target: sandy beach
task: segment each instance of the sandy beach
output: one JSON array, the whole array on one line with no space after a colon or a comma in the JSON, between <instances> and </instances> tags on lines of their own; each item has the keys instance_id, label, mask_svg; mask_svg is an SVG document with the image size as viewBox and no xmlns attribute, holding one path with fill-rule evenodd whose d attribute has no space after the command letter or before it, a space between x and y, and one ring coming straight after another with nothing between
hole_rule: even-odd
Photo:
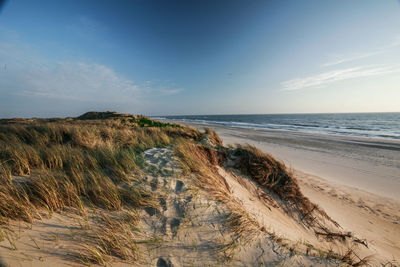
<instances>
[{"instance_id":1,"label":"sandy beach","mask_svg":"<svg viewBox=\"0 0 400 267\"><path fill-rule=\"evenodd\" d=\"M262 266L319 267L400 267L400 18L399 13L400 1L176 1L106 0L14 1L0 0L0 267L108 266L169 267L199 266L204 267L258 267Z\"/></svg>"},{"instance_id":2,"label":"sandy beach","mask_svg":"<svg viewBox=\"0 0 400 267\"><path fill-rule=\"evenodd\" d=\"M223 139L226 145L238 143L242 144L247 143L253 145L267 153L284 162L287 166L306 173L321 177L331 182L356 188L394 199L400 200L400 142L382 139L362 138L296 132L258 129L251 129L190 123L184 123L199 128L207 127L217 132Z\"/></svg>"},{"instance_id":3,"label":"sandy beach","mask_svg":"<svg viewBox=\"0 0 400 267\"><path fill-rule=\"evenodd\" d=\"M88 112L73 120L59 119L51 124L38 124L46 120L4 120L0 130L8 133L2 135L3 143L15 145L7 150L19 156L17 164L6 159L13 157L5 154L4 162L14 163L3 168L13 170L11 174L0 173L2 181L2 227L0 231L0 266L80 266L84 265L143 266L386 266L398 266L400 258L400 201L396 198L399 144L393 142L277 131L270 131L210 126L215 132L203 128L207 125L191 125L197 127L182 127L133 115L110 112ZM52 140L51 150L42 142L31 143L17 136L35 135L37 141ZM79 193L74 184L87 190L90 194ZM245 145L232 147L235 143L252 144L260 149ZM110 146L119 153L110 154ZM74 166L73 172L69 172L68 166ZM287 168L273 157L286 163ZM96 191L91 188L96 181Z\"/></svg>"},{"instance_id":4,"label":"sandy beach","mask_svg":"<svg viewBox=\"0 0 400 267\"><path fill-rule=\"evenodd\" d=\"M400 259L400 142L340 136L321 135L283 131L236 128L230 127L189 123L184 123L199 128L207 127L217 132L223 139L225 145L241 144L248 143L276 157L290 167L299 181L304 194L324 209L345 229L356 233L373 244L377 254L384 255L388 258Z\"/></svg>"}]
</instances>

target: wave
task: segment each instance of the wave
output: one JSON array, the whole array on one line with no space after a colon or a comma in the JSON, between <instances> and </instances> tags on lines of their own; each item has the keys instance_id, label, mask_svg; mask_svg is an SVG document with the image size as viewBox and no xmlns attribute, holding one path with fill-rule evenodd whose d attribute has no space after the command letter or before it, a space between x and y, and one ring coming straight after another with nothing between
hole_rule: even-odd
<instances>
[{"instance_id":1,"label":"wave","mask_svg":"<svg viewBox=\"0 0 400 267\"><path fill-rule=\"evenodd\" d=\"M190 122L194 123L216 125L241 128L263 129L270 130L280 130L300 132L337 135L341 135L359 137L375 138L400 140L400 133L397 128L394 128L383 121L367 122L360 120L353 120L349 122L350 120L329 121L328 123L326 119L321 119L320 122L314 118L314 121L301 121L303 118L289 119L285 118L280 120L275 118L269 122L254 122L255 119L260 120L260 118L254 118L248 115L234 115L219 116L215 115L213 116L183 117L184 116L170 117L153 117L154 119L165 120L170 120L180 122ZM222 120L223 117L229 117L229 116L234 118L237 120ZM357 125L357 123L362 123L365 125ZM380 128L376 126L382 124ZM243 121L247 118L248 122ZM209 118L214 117L214 119Z\"/></svg>"}]
</instances>

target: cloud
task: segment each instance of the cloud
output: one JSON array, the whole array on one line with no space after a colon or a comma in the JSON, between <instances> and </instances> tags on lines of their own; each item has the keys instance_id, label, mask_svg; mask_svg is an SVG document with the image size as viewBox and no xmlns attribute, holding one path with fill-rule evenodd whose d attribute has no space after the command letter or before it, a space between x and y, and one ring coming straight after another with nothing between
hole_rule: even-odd
<instances>
[{"instance_id":1,"label":"cloud","mask_svg":"<svg viewBox=\"0 0 400 267\"><path fill-rule=\"evenodd\" d=\"M163 95L174 95L179 93L183 91L183 89L182 88L178 88L176 89L160 89L159 92Z\"/></svg>"},{"instance_id":2,"label":"cloud","mask_svg":"<svg viewBox=\"0 0 400 267\"><path fill-rule=\"evenodd\" d=\"M328 67L336 65L353 61L361 59L370 57L376 55L381 54L393 48L400 46L400 36L390 43L372 51L361 53L353 54L346 57L341 57L329 62L325 63L320 66L324 67Z\"/></svg>"},{"instance_id":3,"label":"cloud","mask_svg":"<svg viewBox=\"0 0 400 267\"><path fill-rule=\"evenodd\" d=\"M306 88L319 87L336 82L351 79L357 78L374 76L383 75L396 72L400 72L400 67L398 66L374 67L370 67L363 66L359 67L356 67L344 69L340 69L331 71L316 75L303 78L299 78L286 81L281 83L281 91L289 91L298 90Z\"/></svg>"},{"instance_id":4,"label":"cloud","mask_svg":"<svg viewBox=\"0 0 400 267\"><path fill-rule=\"evenodd\" d=\"M168 80L163 80L165 81L145 81L142 86L144 88L149 92L160 95L164 96L173 95L177 94L185 90L182 88L177 87L175 84Z\"/></svg>"},{"instance_id":5,"label":"cloud","mask_svg":"<svg viewBox=\"0 0 400 267\"><path fill-rule=\"evenodd\" d=\"M335 61L328 62L321 65L323 67L327 67L336 65L353 61L365 58L376 55L382 53L381 51L373 51L375 52L371 52L362 54L356 54L349 56L345 58L336 59Z\"/></svg>"},{"instance_id":6,"label":"cloud","mask_svg":"<svg viewBox=\"0 0 400 267\"><path fill-rule=\"evenodd\" d=\"M25 44L7 43L0 41L0 94L59 99L78 101L104 103L139 103L145 99L150 99L157 96L166 95L173 95L182 91L182 89L158 82L152 82L148 84L140 81L134 81L120 74L108 66L101 64L91 62L75 61L66 61L56 62L50 61Z\"/></svg>"},{"instance_id":7,"label":"cloud","mask_svg":"<svg viewBox=\"0 0 400 267\"><path fill-rule=\"evenodd\" d=\"M15 95L32 96L52 98L96 102L124 102L137 100L144 92L135 84L130 80L120 75L110 68L101 64L78 62L59 62L52 64L38 64L37 68L31 67L29 63L26 68L16 68L12 65L4 70L0 73L0 87L10 93Z\"/></svg>"},{"instance_id":8,"label":"cloud","mask_svg":"<svg viewBox=\"0 0 400 267\"><path fill-rule=\"evenodd\" d=\"M142 93L139 87L130 80L125 78L106 66L94 63L72 62L59 62L52 66L40 70L30 69L22 73L17 73L18 80L23 83L23 89L15 93L19 95L34 96L62 99L66 99L83 101L108 102L125 102L134 101L138 99Z\"/></svg>"}]
</instances>

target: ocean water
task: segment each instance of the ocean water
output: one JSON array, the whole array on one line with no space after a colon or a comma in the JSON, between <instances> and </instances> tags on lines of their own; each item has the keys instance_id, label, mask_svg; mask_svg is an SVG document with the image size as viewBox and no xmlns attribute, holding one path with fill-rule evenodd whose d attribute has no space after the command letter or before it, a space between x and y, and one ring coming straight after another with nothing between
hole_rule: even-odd
<instances>
[{"instance_id":1,"label":"ocean water","mask_svg":"<svg viewBox=\"0 0 400 267\"><path fill-rule=\"evenodd\" d=\"M242 115L199 115L177 116L153 117L156 119L165 119L186 122L191 122L247 128L274 129L303 132L331 134L338 135L343 135L389 139L400 140L400 112L396 113L348 113L326 114L274 114Z\"/></svg>"}]
</instances>

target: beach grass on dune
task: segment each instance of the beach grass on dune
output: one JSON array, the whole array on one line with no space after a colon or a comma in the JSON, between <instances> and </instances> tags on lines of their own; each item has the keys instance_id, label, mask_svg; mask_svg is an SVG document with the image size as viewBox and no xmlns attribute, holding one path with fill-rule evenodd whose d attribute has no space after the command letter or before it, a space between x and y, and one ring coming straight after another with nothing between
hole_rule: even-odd
<instances>
[{"instance_id":1,"label":"beach grass on dune","mask_svg":"<svg viewBox=\"0 0 400 267\"><path fill-rule=\"evenodd\" d=\"M169 146L181 138L198 139L201 134L198 130L158 123L142 117L134 121L123 121L119 119L95 120L58 120L51 122L42 120L0 124L0 224L6 224L11 219L19 219L32 223L35 218L39 219L43 210L50 213L72 208L82 215L86 213L86 207L95 207L111 212L157 205L153 195L142 186L138 175L140 162L139 154L148 148ZM136 259L128 223L110 227L112 220L102 221L103 229L111 230L96 232L97 245L87 243L81 259L101 263L108 254L125 259ZM119 246L115 245L119 242L124 242ZM130 252L126 250L130 247Z\"/></svg>"},{"instance_id":2,"label":"beach grass on dune","mask_svg":"<svg viewBox=\"0 0 400 267\"><path fill-rule=\"evenodd\" d=\"M15 197L14 201L35 206L43 206L52 211L60 210L66 207L81 207L81 198L103 208L110 210L119 210L125 201L138 204L142 202L128 196L129 189L118 187L122 183L132 179L132 171L137 170L137 156L145 149L170 145L180 137L191 137L195 139L201 134L195 130L168 126L163 128L154 127L144 128L137 125L124 125L121 121L106 121L78 122L70 123L66 122L11 125L0 125L0 149L1 177L3 181L2 194ZM11 211L9 206L2 205L0 213L4 218L14 218L19 217L31 222L30 216L21 211ZM12 180L11 175L20 177ZM18 209L19 205L13 205ZM136 192L132 194L141 195Z\"/></svg>"},{"instance_id":3,"label":"beach grass on dune","mask_svg":"<svg viewBox=\"0 0 400 267\"><path fill-rule=\"evenodd\" d=\"M224 147L221 138L209 128L202 133L196 129L173 124L154 121L145 117L126 114L93 112L74 119L0 120L0 224L5 225L11 220L21 220L31 223L40 218L45 210L50 214L68 209L76 212L87 221L89 212L94 227L88 227L85 239L81 241L82 248L77 257L82 263L89 264L93 263L105 265L113 256L127 262L135 262L138 257L136 238L137 225L140 220L137 208L158 207L158 199L143 185L142 174L143 160L141 153L150 148L171 146L179 159L184 173L193 178L196 185L204 190L214 200L223 203L229 211L225 221L227 226L233 233L232 240L220 248L226 257L231 258L237 246L254 240L260 232L267 232L232 193L230 187L224 176L219 173L219 168L225 168L228 161L234 162L233 167L279 198L283 204L311 227L315 222L315 212L332 221L326 213L302 194L297 181L284 164L254 147L239 145L232 147Z\"/></svg>"},{"instance_id":4,"label":"beach grass on dune","mask_svg":"<svg viewBox=\"0 0 400 267\"><path fill-rule=\"evenodd\" d=\"M238 145L227 148L216 142L214 147L186 141L182 141L174 148L181 161L182 168L188 173L194 173L197 185L205 190L213 199L224 203L228 208L230 213L226 220L226 225L234 234L232 244L246 244L256 238L260 232L266 232L283 246L287 246L281 237L277 237L273 232L268 233L265 227L261 227L258 222L231 193L229 185L223 176L218 173L217 166L224 167L228 157L236 159L233 166L242 173L250 177L262 187L268 190L280 200L281 207L308 227L322 231L328 235L338 236L338 240L343 240L348 237L346 233L334 232L316 217L320 216L338 227L339 225L331 218L320 207L313 203L302 193L298 182L291 172L287 169L285 165L270 155L266 154L251 145ZM355 247L350 247L342 253L330 251L326 252L321 250L321 257L338 260L352 266L359 266L370 262L370 256L362 258L358 256ZM235 248L227 244L222 249L229 259L235 254ZM296 251L295 245L287 248L291 251Z\"/></svg>"},{"instance_id":5,"label":"beach grass on dune","mask_svg":"<svg viewBox=\"0 0 400 267\"><path fill-rule=\"evenodd\" d=\"M205 190L215 200L222 202L228 207L230 214L226 220L227 226L231 229L234 234L234 239L245 243L249 242L256 236L257 232L260 227L257 221L246 211L238 200L234 197L233 197L229 186L225 178L218 174L216 167L220 162L221 159L215 149L211 148L211 147L186 141L182 141L175 147L175 151L181 160L181 164L186 173L193 173L197 175L195 181L197 185ZM216 133L212 133L216 136Z\"/></svg>"},{"instance_id":6,"label":"beach grass on dune","mask_svg":"<svg viewBox=\"0 0 400 267\"><path fill-rule=\"evenodd\" d=\"M298 212L302 221L311 226L315 223L313 216L316 212L335 224L338 224L330 218L326 213L315 204L310 201L301 191L298 181L282 162L279 161L270 155L265 153L253 146L249 145L237 145L233 151L233 155L240 158L235 167L242 171L243 173L251 176L260 185L276 194L288 207L290 209Z\"/></svg>"},{"instance_id":7,"label":"beach grass on dune","mask_svg":"<svg viewBox=\"0 0 400 267\"><path fill-rule=\"evenodd\" d=\"M221 146L222 142L218 141L219 137L209 129L207 132L212 139L216 139L215 143L216 147L212 148L207 146L188 143L177 146L177 152L183 160L182 160L184 167L192 172L200 173L202 177L200 185L207 188L210 192L214 192L218 188L217 194L219 194L218 199L225 199L229 191L229 187L224 183L224 179L218 176L215 170L215 166L223 166L228 157L232 157L236 159L233 167L242 173L249 176L253 179L262 187L269 190L277 195L289 209L298 213L300 218L306 223L310 225L314 223L312 216L314 212L318 212L327 219L335 223L324 211L302 194L300 187L296 179L286 167L285 165L270 155L264 153L253 146L247 145L237 145L231 149ZM226 187L226 190L221 190Z\"/></svg>"}]
</instances>

